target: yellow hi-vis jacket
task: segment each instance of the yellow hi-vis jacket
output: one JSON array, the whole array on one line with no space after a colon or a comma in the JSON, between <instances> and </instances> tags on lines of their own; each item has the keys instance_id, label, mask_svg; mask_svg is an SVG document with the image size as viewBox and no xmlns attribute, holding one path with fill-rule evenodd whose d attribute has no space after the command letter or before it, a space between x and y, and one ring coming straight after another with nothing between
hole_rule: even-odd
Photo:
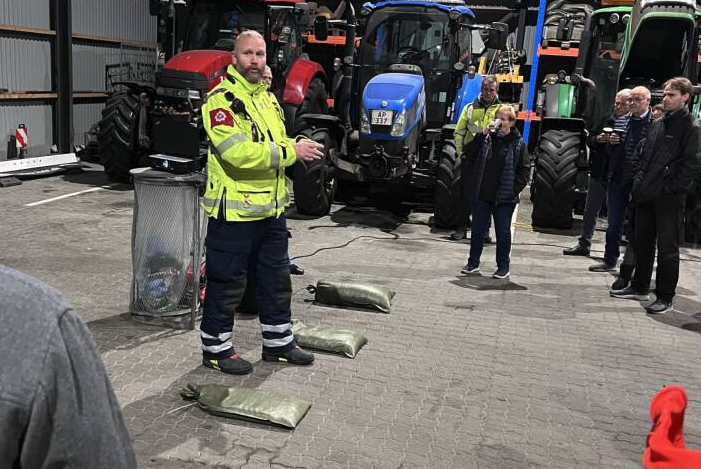
<instances>
[{"instance_id":1,"label":"yellow hi-vis jacket","mask_svg":"<svg viewBox=\"0 0 701 469\"><path fill-rule=\"evenodd\" d=\"M285 175L285 169L296 161L294 146L295 140L287 138L282 110L276 99L269 94L267 84L250 84L230 65L227 71L227 78L211 91L202 107L203 124L209 138L210 146L207 165L207 185L202 204L207 216L217 218L221 212L227 221L253 221L281 215L290 202L290 182Z\"/></svg>"},{"instance_id":2,"label":"yellow hi-vis jacket","mask_svg":"<svg viewBox=\"0 0 701 469\"><path fill-rule=\"evenodd\" d=\"M487 108L482 107L478 99L469 105L464 107L454 131L454 138L457 154L462 155L465 146L473 140L476 134L482 133L489 124L494 121L497 112L501 104L498 98Z\"/></svg>"}]
</instances>

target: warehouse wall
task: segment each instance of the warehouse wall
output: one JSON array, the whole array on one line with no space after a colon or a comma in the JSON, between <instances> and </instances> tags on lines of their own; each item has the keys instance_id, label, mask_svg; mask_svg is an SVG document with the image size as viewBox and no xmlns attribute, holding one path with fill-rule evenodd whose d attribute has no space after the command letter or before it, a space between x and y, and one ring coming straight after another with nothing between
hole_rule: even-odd
<instances>
[{"instance_id":1,"label":"warehouse wall","mask_svg":"<svg viewBox=\"0 0 701 469\"><path fill-rule=\"evenodd\" d=\"M143 73L144 68L157 66L156 47L157 19L149 15L147 0L71 0L73 37L73 92L94 93L88 97L74 97L73 118L74 145L84 144L84 135L99 118L106 95L93 95L110 90L106 77L106 68L111 65L124 64L119 70L131 74L120 78L144 81L154 78L152 73ZM31 157L48 154L53 142L53 107L55 99L46 97L45 93L54 93L52 78L53 63L50 9L50 0L0 0L0 26L33 29L16 33L0 29L0 90L44 93L44 97L20 100L0 98L0 161L7 157L7 142L19 123L24 123L28 127Z\"/></svg>"}]
</instances>

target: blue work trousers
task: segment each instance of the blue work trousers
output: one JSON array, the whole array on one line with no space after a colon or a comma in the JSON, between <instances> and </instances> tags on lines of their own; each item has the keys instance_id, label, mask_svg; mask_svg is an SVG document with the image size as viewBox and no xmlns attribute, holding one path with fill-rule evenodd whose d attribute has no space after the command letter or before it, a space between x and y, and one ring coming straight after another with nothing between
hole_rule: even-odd
<instances>
[{"instance_id":1,"label":"blue work trousers","mask_svg":"<svg viewBox=\"0 0 701 469\"><path fill-rule=\"evenodd\" d=\"M606 235L604 262L607 266L615 266L620 255L620 249L624 226L625 219L630 196L630 185L626 184L624 185L619 182L610 181L608 185L608 196L607 200L608 212L608 225Z\"/></svg>"},{"instance_id":2,"label":"blue work trousers","mask_svg":"<svg viewBox=\"0 0 701 469\"><path fill-rule=\"evenodd\" d=\"M206 270L207 280L202 322L200 326L204 357L208 359L223 359L234 355L233 339L234 311L243 299L249 274L249 269L253 270L251 279L255 279L255 293L263 339L263 350L270 354L281 354L295 347L291 329L291 285L288 254L288 234L284 215L277 218L271 217L251 222L229 222L219 219L209 218L206 242Z\"/></svg>"},{"instance_id":3,"label":"blue work trousers","mask_svg":"<svg viewBox=\"0 0 701 469\"><path fill-rule=\"evenodd\" d=\"M496 235L496 260L498 268L504 268L509 269L510 263L511 239L511 220L516 203L492 203L478 200L472 204L472 225L470 243L470 251L468 260L468 264L473 265L479 265L484 243L484 238L489 228L490 219L493 215Z\"/></svg>"}]
</instances>

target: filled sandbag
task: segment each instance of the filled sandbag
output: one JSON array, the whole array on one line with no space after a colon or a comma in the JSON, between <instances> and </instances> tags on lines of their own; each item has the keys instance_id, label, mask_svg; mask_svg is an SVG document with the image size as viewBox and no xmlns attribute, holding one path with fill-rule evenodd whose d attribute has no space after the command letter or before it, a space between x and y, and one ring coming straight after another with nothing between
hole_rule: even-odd
<instances>
[{"instance_id":1,"label":"filled sandbag","mask_svg":"<svg viewBox=\"0 0 701 469\"><path fill-rule=\"evenodd\" d=\"M375 285L358 283L317 281L316 286L311 285L307 287L307 290L315 295L314 300L322 304L344 306L354 306L378 310L386 313L390 312L391 301L396 294L385 287Z\"/></svg>"},{"instance_id":2,"label":"filled sandbag","mask_svg":"<svg viewBox=\"0 0 701 469\"><path fill-rule=\"evenodd\" d=\"M188 384L186 389L181 390L180 395L187 400L196 400L199 407L214 415L231 418L241 418L249 420L268 422L290 428L295 428L311 407L311 403L298 397L284 396L263 390L237 387L231 387L213 384L201 385Z\"/></svg>"},{"instance_id":3,"label":"filled sandbag","mask_svg":"<svg viewBox=\"0 0 701 469\"><path fill-rule=\"evenodd\" d=\"M354 358L361 347L367 342L367 338L363 334L359 332L327 325L309 325L305 324L299 320L293 319L292 324L292 331L295 340L300 346L319 350L339 353L343 353L350 358Z\"/></svg>"}]
</instances>

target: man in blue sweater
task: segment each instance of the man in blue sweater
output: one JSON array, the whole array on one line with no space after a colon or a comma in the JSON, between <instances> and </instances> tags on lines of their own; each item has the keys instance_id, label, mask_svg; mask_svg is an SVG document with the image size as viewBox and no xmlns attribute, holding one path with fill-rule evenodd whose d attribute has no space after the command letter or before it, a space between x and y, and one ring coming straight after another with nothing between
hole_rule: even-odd
<instances>
[{"instance_id":1,"label":"man in blue sweater","mask_svg":"<svg viewBox=\"0 0 701 469\"><path fill-rule=\"evenodd\" d=\"M607 199L608 213L608 225L606 233L606 239L604 259L603 263L590 266L589 270L593 272L608 272L616 269L619 256L625 218L632 187L634 160L634 153L640 141L646 137L649 127L653 120L650 104L651 94L647 87L639 86L632 89L628 98L630 116L622 143L611 153L608 166L608 195Z\"/></svg>"}]
</instances>

